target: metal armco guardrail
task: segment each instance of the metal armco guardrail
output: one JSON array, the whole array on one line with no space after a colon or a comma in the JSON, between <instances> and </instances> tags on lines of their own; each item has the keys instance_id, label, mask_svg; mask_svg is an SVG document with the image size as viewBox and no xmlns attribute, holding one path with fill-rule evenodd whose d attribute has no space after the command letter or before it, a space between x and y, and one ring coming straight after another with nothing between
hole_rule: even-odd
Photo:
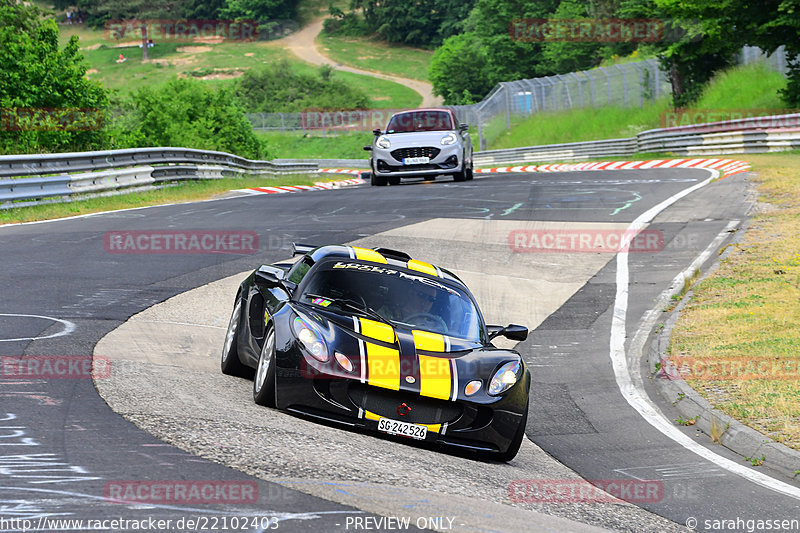
<instances>
[{"instance_id":1,"label":"metal armco guardrail","mask_svg":"<svg viewBox=\"0 0 800 533\"><path fill-rule=\"evenodd\" d=\"M475 152L474 157L475 166L490 165L498 163L515 163L549 161L566 161L583 160L595 158L616 157L629 157L637 151L637 141L635 137L625 139L619 139L560 144Z\"/></svg>"},{"instance_id":2,"label":"metal armco guardrail","mask_svg":"<svg viewBox=\"0 0 800 533\"><path fill-rule=\"evenodd\" d=\"M22 205L19 201L63 201L76 194L93 194L152 186L181 179L212 179L245 174L266 175L316 172L322 167L345 168L368 168L366 160L291 160L253 161L229 153L181 148L143 148L120 150L58 154L0 156L0 209ZM629 157L637 153L667 152L674 155L699 156L718 154L757 153L800 149L800 114L777 115L646 131L633 138L594 141L476 152L474 158L476 166L547 161L575 161L613 157Z\"/></svg>"},{"instance_id":3,"label":"metal armco guardrail","mask_svg":"<svg viewBox=\"0 0 800 533\"><path fill-rule=\"evenodd\" d=\"M91 194L153 186L159 183L184 179L212 179L245 174L273 174L312 173L318 170L317 162L289 162L253 161L229 153L181 148L143 148L135 149L57 154L23 155L0 156L0 208L14 207L22 204L12 202L41 200L62 201L75 194Z\"/></svg>"}]
</instances>

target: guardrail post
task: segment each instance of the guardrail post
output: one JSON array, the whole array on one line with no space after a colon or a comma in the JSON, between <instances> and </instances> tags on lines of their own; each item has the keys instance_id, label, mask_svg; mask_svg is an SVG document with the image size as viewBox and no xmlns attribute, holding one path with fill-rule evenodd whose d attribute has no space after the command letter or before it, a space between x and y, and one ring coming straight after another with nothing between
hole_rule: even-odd
<instances>
[{"instance_id":1,"label":"guardrail post","mask_svg":"<svg viewBox=\"0 0 800 533\"><path fill-rule=\"evenodd\" d=\"M643 72L641 66L635 62L631 64L636 71L637 71L639 82L640 107L644 107L644 97L646 90L645 84L645 80L643 76Z\"/></svg>"},{"instance_id":2,"label":"guardrail post","mask_svg":"<svg viewBox=\"0 0 800 533\"><path fill-rule=\"evenodd\" d=\"M660 66L656 60L652 60L654 74L653 75L654 82L653 99L657 101L660 96Z\"/></svg>"},{"instance_id":3,"label":"guardrail post","mask_svg":"<svg viewBox=\"0 0 800 533\"><path fill-rule=\"evenodd\" d=\"M579 101L579 107L583 109L583 92L582 88L581 79L577 76L578 75L574 72L567 74L573 77L576 81L578 93Z\"/></svg>"},{"instance_id":4,"label":"guardrail post","mask_svg":"<svg viewBox=\"0 0 800 533\"><path fill-rule=\"evenodd\" d=\"M628 86L627 77L623 68L619 64L614 66L622 73L623 81L623 91L624 107L628 108Z\"/></svg>"},{"instance_id":5,"label":"guardrail post","mask_svg":"<svg viewBox=\"0 0 800 533\"><path fill-rule=\"evenodd\" d=\"M610 80L610 76L606 68L602 67L598 67L603 73L605 75L607 88L607 105L612 105L612 92Z\"/></svg>"},{"instance_id":6,"label":"guardrail post","mask_svg":"<svg viewBox=\"0 0 800 533\"><path fill-rule=\"evenodd\" d=\"M505 99L506 113L506 126L509 131L511 127L510 118L511 111L510 108L510 100L508 87L506 83L502 83L502 88L504 92Z\"/></svg>"}]
</instances>

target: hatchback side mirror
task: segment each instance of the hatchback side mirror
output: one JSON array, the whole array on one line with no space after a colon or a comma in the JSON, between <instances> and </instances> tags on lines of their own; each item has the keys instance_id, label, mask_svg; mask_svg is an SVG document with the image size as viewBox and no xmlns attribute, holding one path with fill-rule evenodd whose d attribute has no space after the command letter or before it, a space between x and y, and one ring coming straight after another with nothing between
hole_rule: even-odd
<instances>
[{"instance_id":1,"label":"hatchback side mirror","mask_svg":"<svg viewBox=\"0 0 800 533\"><path fill-rule=\"evenodd\" d=\"M375 129L372 130L372 131L375 136L377 136L381 135L382 131L378 128Z\"/></svg>"},{"instance_id":2,"label":"hatchback side mirror","mask_svg":"<svg viewBox=\"0 0 800 533\"><path fill-rule=\"evenodd\" d=\"M461 123L460 125L459 123L459 131L463 133L463 132L467 132L469 129L469 125L465 123Z\"/></svg>"}]
</instances>

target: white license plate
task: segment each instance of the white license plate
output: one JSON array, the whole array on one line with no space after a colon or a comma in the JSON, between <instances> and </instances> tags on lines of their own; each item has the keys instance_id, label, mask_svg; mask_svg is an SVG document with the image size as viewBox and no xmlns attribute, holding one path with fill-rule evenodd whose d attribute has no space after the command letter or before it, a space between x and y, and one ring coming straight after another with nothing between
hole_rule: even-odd
<instances>
[{"instance_id":1,"label":"white license plate","mask_svg":"<svg viewBox=\"0 0 800 533\"><path fill-rule=\"evenodd\" d=\"M420 425L384 418L380 418L378 422L378 430L389 434L410 437L419 440L425 440L427 433L427 427Z\"/></svg>"},{"instance_id":2,"label":"white license plate","mask_svg":"<svg viewBox=\"0 0 800 533\"><path fill-rule=\"evenodd\" d=\"M429 157L411 157L409 158L404 158L403 160L403 165L425 164L429 163L430 159Z\"/></svg>"}]
</instances>

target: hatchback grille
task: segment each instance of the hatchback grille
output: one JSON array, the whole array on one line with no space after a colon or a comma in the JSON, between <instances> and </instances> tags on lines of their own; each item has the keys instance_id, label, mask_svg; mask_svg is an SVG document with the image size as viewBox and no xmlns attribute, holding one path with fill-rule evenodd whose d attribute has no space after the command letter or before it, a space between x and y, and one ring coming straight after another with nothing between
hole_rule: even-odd
<instances>
[{"instance_id":1,"label":"hatchback grille","mask_svg":"<svg viewBox=\"0 0 800 533\"><path fill-rule=\"evenodd\" d=\"M433 160L440 152L440 149L435 147L412 147L410 148L402 148L391 151L391 154L396 160L402 162L403 158L418 157L428 157Z\"/></svg>"},{"instance_id":2,"label":"hatchback grille","mask_svg":"<svg viewBox=\"0 0 800 533\"><path fill-rule=\"evenodd\" d=\"M354 383L349 387L349 395L354 404L365 410L380 416L411 423L424 424L436 424L455 421L462 413L462 406L454 402L424 397L411 393L396 391ZM404 403L411 408L404 417L398 414L398 407Z\"/></svg>"}]
</instances>

